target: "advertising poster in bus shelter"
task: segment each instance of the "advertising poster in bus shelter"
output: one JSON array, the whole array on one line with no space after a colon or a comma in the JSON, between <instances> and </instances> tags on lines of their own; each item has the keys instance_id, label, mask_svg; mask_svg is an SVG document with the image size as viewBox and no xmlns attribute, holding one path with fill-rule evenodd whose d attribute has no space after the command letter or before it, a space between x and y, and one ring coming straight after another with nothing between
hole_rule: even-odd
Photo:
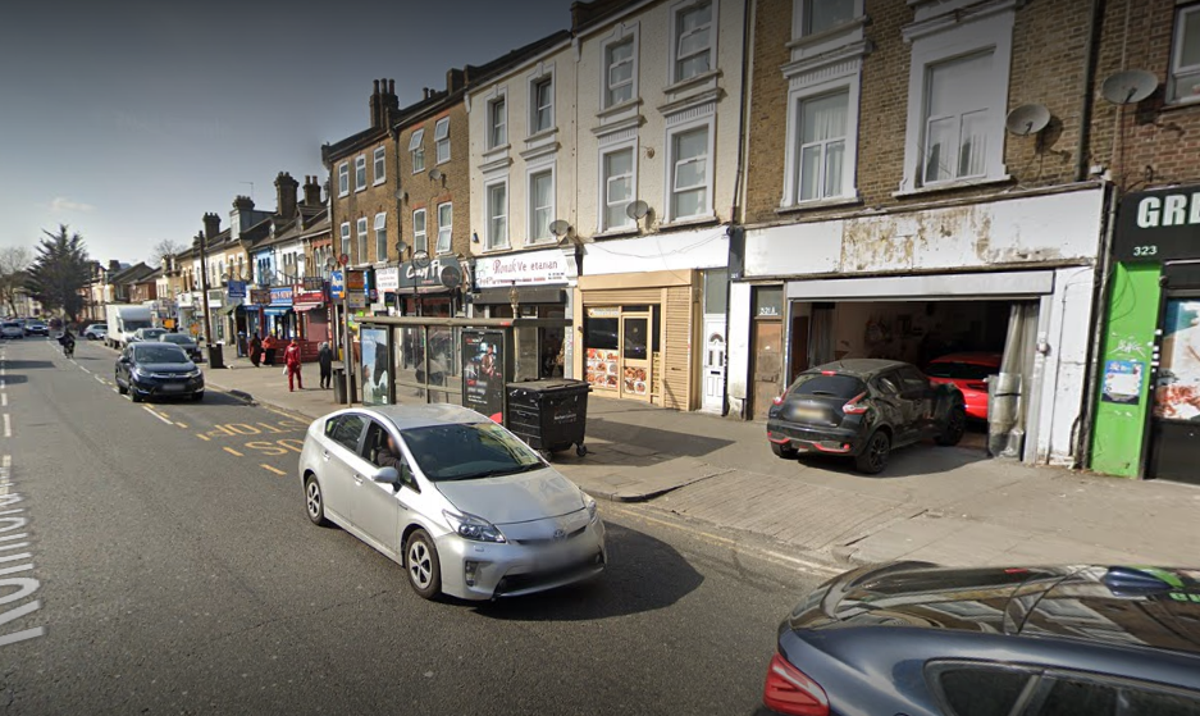
<instances>
[{"instance_id":1,"label":"advertising poster in bus shelter","mask_svg":"<svg viewBox=\"0 0 1200 716\"><path fill-rule=\"evenodd\" d=\"M364 405L385 405L390 403L390 360L389 329L372 326L364 326L361 331L362 383L362 401Z\"/></svg>"},{"instance_id":2,"label":"advertising poster in bus shelter","mask_svg":"<svg viewBox=\"0 0 1200 716\"><path fill-rule=\"evenodd\" d=\"M502 331L462 331L463 387L463 402L465 406L491 418L495 422L503 424L505 378L504 373L504 335Z\"/></svg>"}]
</instances>

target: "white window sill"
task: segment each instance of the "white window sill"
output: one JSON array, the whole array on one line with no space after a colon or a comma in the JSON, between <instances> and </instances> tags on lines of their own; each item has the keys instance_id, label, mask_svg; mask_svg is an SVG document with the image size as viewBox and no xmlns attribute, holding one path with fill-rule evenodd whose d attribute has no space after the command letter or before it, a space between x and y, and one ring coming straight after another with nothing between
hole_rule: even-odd
<instances>
[{"instance_id":1,"label":"white window sill","mask_svg":"<svg viewBox=\"0 0 1200 716\"><path fill-rule=\"evenodd\" d=\"M641 105L643 100L639 97L635 97L631 99L602 109L595 115L602 120L621 113L628 110L637 108Z\"/></svg>"},{"instance_id":2,"label":"white window sill","mask_svg":"<svg viewBox=\"0 0 1200 716\"><path fill-rule=\"evenodd\" d=\"M338 197L339 198L344 198L349 196L350 192L346 191L348 192L339 192Z\"/></svg>"},{"instance_id":3,"label":"white window sill","mask_svg":"<svg viewBox=\"0 0 1200 716\"><path fill-rule=\"evenodd\" d=\"M557 126L552 126L551 128L528 135L525 140L526 144L530 144L535 143L553 138L558 132Z\"/></svg>"},{"instance_id":4,"label":"white window sill","mask_svg":"<svg viewBox=\"0 0 1200 716\"><path fill-rule=\"evenodd\" d=\"M935 184L912 189L893 192L892 197L897 198L902 198L925 195L967 188L992 186L1012 182L1012 177L1006 173L999 176L974 179L939 182Z\"/></svg>"},{"instance_id":5,"label":"white window sill","mask_svg":"<svg viewBox=\"0 0 1200 716\"><path fill-rule=\"evenodd\" d=\"M356 187L355 192L356 193L358 193L366 190L367 188L365 185L364 186L360 186Z\"/></svg>"},{"instance_id":6,"label":"white window sill","mask_svg":"<svg viewBox=\"0 0 1200 716\"><path fill-rule=\"evenodd\" d=\"M852 195L801 201L793 204L781 206L775 210L777 214L789 214L812 210L861 205L864 204L861 196L856 193Z\"/></svg>"},{"instance_id":7,"label":"white window sill","mask_svg":"<svg viewBox=\"0 0 1200 716\"><path fill-rule=\"evenodd\" d=\"M608 229L595 234L590 238L597 239L605 239L616 238L633 237L640 234L640 230L635 226Z\"/></svg>"},{"instance_id":8,"label":"white window sill","mask_svg":"<svg viewBox=\"0 0 1200 716\"><path fill-rule=\"evenodd\" d=\"M690 217L686 217L658 224L658 228L661 230L667 229L688 228L715 224L718 223L718 218L712 213Z\"/></svg>"},{"instance_id":9,"label":"white window sill","mask_svg":"<svg viewBox=\"0 0 1200 716\"><path fill-rule=\"evenodd\" d=\"M680 93L692 87L700 85L717 78L722 74L720 69L712 69L684 80L678 81L664 88L663 93L668 95Z\"/></svg>"},{"instance_id":10,"label":"white window sill","mask_svg":"<svg viewBox=\"0 0 1200 716\"><path fill-rule=\"evenodd\" d=\"M483 249L480 255L488 255L512 251L510 245L503 245L505 246L500 246L488 248Z\"/></svg>"},{"instance_id":11,"label":"white window sill","mask_svg":"<svg viewBox=\"0 0 1200 716\"><path fill-rule=\"evenodd\" d=\"M864 25L869 21L869 17L864 14L841 24L822 31L794 38L786 44L787 49L802 49L845 34L847 44L854 40L849 37L848 33Z\"/></svg>"},{"instance_id":12,"label":"white window sill","mask_svg":"<svg viewBox=\"0 0 1200 716\"><path fill-rule=\"evenodd\" d=\"M485 154L496 154L507 153L511 148L511 143L505 143L507 144L499 145L494 147L490 147L485 150Z\"/></svg>"},{"instance_id":13,"label":"white window sill","mask_svg":"<svg viewBox=\"0 0 1200 716\"><path fill-rule=\"evenodd\" d=\"M386 177L383 177L385 178L375 180L372 185L373 186L378 186L382 185L386 183Z\"/></svg>"},{"instance_id":14,"label":"white window sill","mask_svg":"<svg viewBox=\"0 0 1200 716\"><path fill-rule=\"evenodd\" d=\"M424 173L425 169L423 166L420 170L414 169L411 175L415 176Z\"/></svg>"},{"instance_id":15,"label":"white window sill","mask_svg":"<svg viewBox=\"0 0 1200 716\"><path fill-rule=\"evenodd\" d=\"M1183 109L1200 105L1200 94L1196 95L1190 95L1168 100L1161 109L1164 111Z\"/></svg>"}]
</instances>

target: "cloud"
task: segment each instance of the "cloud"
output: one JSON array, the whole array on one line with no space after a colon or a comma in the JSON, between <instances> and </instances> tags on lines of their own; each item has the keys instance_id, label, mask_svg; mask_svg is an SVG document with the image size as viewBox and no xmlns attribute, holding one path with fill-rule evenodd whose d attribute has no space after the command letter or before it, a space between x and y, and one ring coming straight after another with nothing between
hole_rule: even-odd
<instances>
[{"instance_id":1,"label":"cloud","mask_svg":"<svg viewBox=\"0 0 1200 716\"><path fill-rule=\"evenodd\" d=\"M51 211L55 213L80 212L90 212L94 210L96 206L81 202L73 201L64 197L55 197L50 204Z\"/></svg>"}]
</instances>

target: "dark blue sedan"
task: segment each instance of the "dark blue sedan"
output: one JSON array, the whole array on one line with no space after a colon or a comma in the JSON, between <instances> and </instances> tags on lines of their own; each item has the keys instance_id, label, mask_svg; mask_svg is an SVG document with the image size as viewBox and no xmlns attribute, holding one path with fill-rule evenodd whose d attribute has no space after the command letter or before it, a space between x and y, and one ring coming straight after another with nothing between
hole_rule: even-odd
<instances>
[{"instance_id":1,"label":"dark blue sedan","mask_svg":"<svg viewBox=\"0 0 1200 716\"><path fill-rule=\"evenodd\" d=\"M768 665L761 713L801 716L1077 716L1200 716L1200 570L1094 566L960 569L910 562L854 570L826 583L800 604L780 627L777 652Z\"/></svg>"}]
</instances>

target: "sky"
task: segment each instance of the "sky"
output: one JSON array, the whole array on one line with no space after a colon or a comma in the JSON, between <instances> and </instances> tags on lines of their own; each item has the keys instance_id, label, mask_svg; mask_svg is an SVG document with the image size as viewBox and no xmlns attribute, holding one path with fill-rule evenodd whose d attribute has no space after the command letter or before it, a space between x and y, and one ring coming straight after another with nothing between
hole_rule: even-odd
<instances>
[{"instance_id":1,"label":"sky","mask_svg":"<svg viewBox=\"0 0 1200 716\"><path fill-rule=\"evenodd\" d=\"M420 100L423 86L444 90L447 69L482 63L570 25L570 0L488 0L284 2L269 0L40 0L6 8L0 27L0 246L34 246L46 231L65 223L82 234L94 260L133 262L146 259L162 238L186 245L202 226L203 213L218 212L225 224L235 195L251 194L258 208L274 210L276 174L285 170L302 183L305 175L324 175L319 148L369 127L368 103L374 78L394 78L401 106Z\"/></svg>"}]
</instances>

